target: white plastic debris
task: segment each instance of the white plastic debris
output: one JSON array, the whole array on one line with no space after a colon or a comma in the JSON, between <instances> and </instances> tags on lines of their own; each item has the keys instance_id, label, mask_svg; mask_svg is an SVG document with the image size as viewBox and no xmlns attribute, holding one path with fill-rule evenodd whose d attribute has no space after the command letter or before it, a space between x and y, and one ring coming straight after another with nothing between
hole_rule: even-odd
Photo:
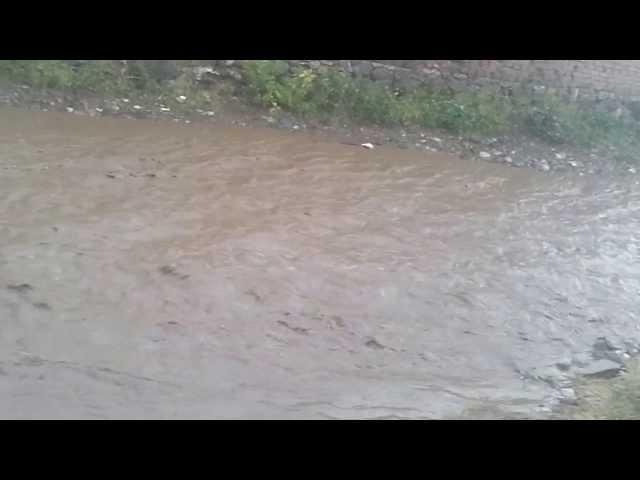
<instances>
[{"instance_id":1,"label":"white plastic debris","mask_svg":"<svg viewBox=\"0 0 640 480\"><path fill-rule=\"evenodd\" d=\"M208 111L204 113L207 116L214 116L215 114L216 113L212 111Z\"/></svg>"},{"instance_id":2,"label":"white plastic debris","mask_svg":"<svg viewBox=\"0 0 640 480\"><path fill-rule=\"evenodd\" d=\"M566 153L561 152L559 153L555 153L555 157L560 160L562 160L566 159L567 156Z\"/></svg>"},{"instance_id":3,"label":"white plastic debris","mask_svg":"<svg viewBox=\"0 0 640 480\"><path fill-rule=\"evenodd\" d=\"M170 110L170 108L166 107L162 107L161 106L160 111L165 112L169 112Z\"/></svg>"},{"instance_id":4,"label":"white plastic debris","mask_svg":"<svg viewBox=\"0 0 640 480\"><path fill-rule=\"evenodd\" d=\"M363 147L369 149L374 149L374 145L370 143L364 143L360 145Z\"/></svg>"},{"instance_id":5,"label":"white plastic debris","mask_svg":"<svg viewBox=\"0 0 640 480\"><path fill-rule=\"evenodd\" d=\"M121 100L125 103L129 103L129 99L125 98L124 98Z\"/></svg>"},{"instance_id":6,"label":"white plastic debris","mask_svg":"<svg viewBox=\"0 0 640 480\"><path fill-rule=\"evenodd\" d=\"M486 159L491 157L491 154L487 152L480 152L479 155L481 158Z\"/></svg>"},{"instance_id":7,"label":"white plastic debris","mask_svg":"<svg viewBox=\"0 0 640 480\"><path fill-rule=\"evenodd\" d=\"M74 112L74 108L70 107L66 107L66 111L69 113L73 113Z\"/></svg>"},{"instance_id":8,"label":"white plastic debris","mask_svg":"<svg viewBox=\"0 0 640 480\"><path fill-rule=\"evenodd\" d=\"M175 99L180 103L184 103L187 99L187 97L183 95L179 96Z\"/></svg>"},{"instance_id":9,"label":"white plastic debris","mask_svg":"<svg viewBox=\"0 0 640 480\"><path fill-rule=\"evenodd\" d=\"M443 140L437 137L431 137L431 140L436 141L434 142L441 143L442 141Z\"/></svg>"},{"instance_id":10,"label":"white plastic debris","mask_svg":"<svg viewBox=\"0 0 640 480\"><path fill-rule=\"evenodd\" d=\"M96 107L95 110L96 112L101 113L103 112L103 109L98 107Z\"/></svg>"},{"instance_id":11,"label":"white plastic debris","mask_svg":"<svg viewBox=\"0 0 640 480\"><path fill-rule=\"evenodd\" d=\"M135 105L134 104L133 109L138 110L140 110L142 107L139 105Z\"/></svg>"}]
</instances>

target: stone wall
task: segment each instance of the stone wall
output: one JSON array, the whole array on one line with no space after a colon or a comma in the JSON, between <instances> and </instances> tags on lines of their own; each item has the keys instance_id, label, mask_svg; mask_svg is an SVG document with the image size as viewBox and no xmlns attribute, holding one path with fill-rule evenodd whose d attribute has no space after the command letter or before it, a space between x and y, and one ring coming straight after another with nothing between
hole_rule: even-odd
<instances>
[{"instance_id":1,"label":"stone wall","mask_svg":"<svg viewBox=\"0 0 640 480\"><path fill-rule=\"evenodd\" d=\"M535 92L549 90L575 99L590 100L600 100L616 98L630 100L640 100L640 61L636 60L391 60L363 61L350 60L346 61L292 61L313 66L333 65L357 76L365 77L387 84L392 88L409 89L417 85L426 84L443 87L449 87L456 90L472 87L492 86L514 91L523 89Z\"/></svg>"},{"instance_id":2,"label":"stone wall","mask_svg":"<svg viewBox=\"0 0 640 480\"><path fill-rule=\"evenodd\" d=\"M336 68L358 77L364 77L384 84L395 89L408 90L423 84L451 88L455 90L488 86L498 87L507 91L528 90L532 92L550 91L576 99L591 100L619 99L640 101L640 60L289 60L288 64L317 68L322 66ZM144 63L161 77L174 77L177 73L177 65L184 61L156 60L129 60L129 64ZM216 73L229 73L235 78L239 77L238 65L243 61L227 60L201 60L198 64L215 69ZM71 61L71 63L83 63L87 61Z\"/></svg>"},{"instance_id":3,"label":"stone wall","mask_svg":"<svg viewBox=\"0 0 640 480\"><path fill-rule=\"evenodd\" d=\"M356 77L367 78L398 90L410 90L422 85L458 90L486 87L498 88L507 94L514 93L536 94L550 92L575 101L593 102L613 112L620 104L635 106L640 105L640 60L288 60L289 66L302 66L314 69L322 67L336 68ZM216 75L228 76L237 80L241 79L240 60L207 60L197 62ZM634 108L640 117L640 107Z\"/></svg>"}]
</instances>

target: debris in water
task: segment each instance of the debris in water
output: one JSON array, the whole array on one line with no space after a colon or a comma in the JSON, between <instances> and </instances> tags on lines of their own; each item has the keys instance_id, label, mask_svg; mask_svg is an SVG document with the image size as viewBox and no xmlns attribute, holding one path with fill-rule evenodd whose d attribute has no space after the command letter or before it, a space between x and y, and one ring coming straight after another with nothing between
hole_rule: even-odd
<instances>
[{"instance_id":1,"label":"debris in water","mask_svg":"<svg viewBox=\"0 0 640 480\"><path fill-rule=\"evenodd\" d=\"M361 146L367 149L374 149L374 145L371 143L364 143L362 144L361 145Z\"/></svg>"},{"instance_id":2,"label":"debris in water","mask_svg":"<svg viewBox=\"0 0 640 480\"><path fill-rule=\"evenodd\" d=\"M365 346L376 349L384 349L385 347L374 338L372 337L365 342Z\"/></svg>"},{"instance_id":3,"label":"debris in water","mask_svg":"<svg viewBox=\"0 0 640 480\"><path fill-rule=\"evenodd\" d=\"M166 265L159 268L159 272L165 275L178 277L179 278L183 280L189 278L189 275L182 275L177 271L175 267L168 265Z\"/></svg>"},{"instance_id":4,"label":"debris in water","mask_svg":"<svg viewBox=\"0 0 640 480\"><path fill-rule=\"evenodd\" d=\"M30 284L24 283L23 284L15 285L7 285L7 289L10 290L15 291L19 293L25 293L29 291L33 290L33 288Z\"/></svg>"},{"instance_id":5,"label":"debris in water","mask_svg":"<svg viewBox=\"0 0 640 480\"><path fill-rule=\"evenodd\" d=\"M305 335L309 333L309 329L300 327L292 326L285 321L281 320L278 320L277 324L278 323L295 332L299 334L301 334Z\"/></svg>"}]
</instances>

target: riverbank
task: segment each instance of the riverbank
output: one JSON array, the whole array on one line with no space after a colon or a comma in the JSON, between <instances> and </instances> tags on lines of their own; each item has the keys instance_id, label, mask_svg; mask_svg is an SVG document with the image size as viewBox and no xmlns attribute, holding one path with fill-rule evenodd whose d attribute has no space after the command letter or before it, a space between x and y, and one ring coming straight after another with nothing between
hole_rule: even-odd
<instances>
[{"instance_id":1,"label":"riverbank","mask_svg":"<svg viewBox=\"0 0 640 480\"><path fill-rule=\"evenodd\" d=\"M484 113L480 120L473 118L475 131L457 132L467 123L456 116L456 128L424 128L415 124L382 126L385 115L409 115L405 110L395 114L392 106L369 114L382 120L373 123L365 120L366 115L358 111L363 120L358 121L343 112L334 116L319 113L322 105L315 106L316 114L305 113L291 97L286 104L270 108L261 105L275 104L282 88L294 89L295 85L272 86L273 79L261 73L239 77L238 69L230 72L234 75L222 75L202 81L203 67L185 67L186 72L167 83L139 88L128 86L114 89L103 86L93 89L101 93L91 93L86 82L71 89L54 89L38 88L48 83L24 77L31 85L4 78L4 86L0 87L0 103L30 110L61 111L76 115L146 118L187 123L207 123L245 127L270 127L296 132L306 131L330 136L340 142L359 146L363 144L382 145L435 153L440 152L473 161L487 161L552 173L572 173L578 175L637 175L640 170L634 140L620 140L619 132L614 135L616 142L589 143L588 134L583 133L582 144L549 141L520 129L502 131L506 120L502 112ZM385 102L390 101L376 90L363 100ZM451 113L444 113L436 123L451 123ZM481 124L485 118L494 128L484 129ZM204 73L210 73L213 69L204 69ZM60 80L48 84L57 85Z\"/></svg>"}]
</instances>

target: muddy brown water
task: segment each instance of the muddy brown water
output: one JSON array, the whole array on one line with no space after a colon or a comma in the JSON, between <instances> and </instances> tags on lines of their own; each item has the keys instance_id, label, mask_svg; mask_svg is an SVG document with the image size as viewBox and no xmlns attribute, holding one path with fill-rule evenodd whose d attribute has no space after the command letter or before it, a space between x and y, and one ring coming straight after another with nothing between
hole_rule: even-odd
<instances>
[{"instance_id":1,"label":"muddy brown water","mask_svg":"<svg viewBox=\"0 0 640 480\"><path fill-rule=\"evenodd\" d=\"M102 119L1 109L0 114L0 418L537 418L558 399L558 388L535 374L587 358L598 336L634 348L640 339L639 298L640 192L635 178L565 177L390 148L361 149L324 138L264 129L235 129L134 120Z\"/></svg>"}]
</instances>

